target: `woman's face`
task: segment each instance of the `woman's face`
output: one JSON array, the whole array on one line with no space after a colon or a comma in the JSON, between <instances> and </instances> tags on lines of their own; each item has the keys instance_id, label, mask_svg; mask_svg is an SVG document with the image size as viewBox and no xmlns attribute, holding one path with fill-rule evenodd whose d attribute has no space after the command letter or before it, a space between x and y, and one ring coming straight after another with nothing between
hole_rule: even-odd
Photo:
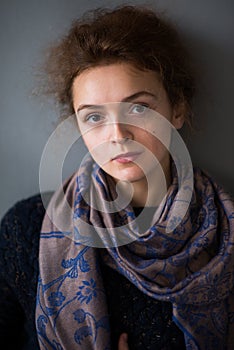
<instances>
[{"instance_id":1,"label":"woman's face","mask_svg":"<svg viewBox=\"0 0 234 350\"><path fill-rule=\"evenodd\" d=\"M142 71L127 63L118 63L96 67L85 71L75 78L73 85L73 105L76 112L78 124L87 148L94 159L101 167L106 172L116 179L133 182L140 180L157 169L155 158L159 161L164 171L169 171L169 154L166 148L155 135L159 132L169 141L169 131L158 122L155 111L159 113L178 129L183 125L184 119L179 107L172 107L170 103L166 92L156 72L150 71Z\"/></svg>"}]
</instances>

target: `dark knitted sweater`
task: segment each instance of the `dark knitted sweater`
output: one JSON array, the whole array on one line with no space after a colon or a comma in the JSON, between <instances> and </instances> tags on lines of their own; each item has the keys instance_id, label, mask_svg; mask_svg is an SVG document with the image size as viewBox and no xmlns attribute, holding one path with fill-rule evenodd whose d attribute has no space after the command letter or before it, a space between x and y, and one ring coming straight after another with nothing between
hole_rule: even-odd
<instances>
[{"instance_id":1,"label":"dark knitted sweater","mask_svg":"<svg viewBox=\"0 0 234 350\"><path fill-rule=\"evenodd\" d=\"M38 272L38 259L40 230L45 211L39 194L15 205L5 216L2 221L0 236L0 349L11 350L35 350L39 349L35 326L35 306ZM102 265L103 277L106 290L111 326L113 349L117 349L117 340L122 332L127 332L129 336L129 348L133 350L164 350L185 349L183 333L177 327L172 320L172 309L171 304L155 300L145 295L123 276L106 266Z\"/></svg>"}]
</instances>

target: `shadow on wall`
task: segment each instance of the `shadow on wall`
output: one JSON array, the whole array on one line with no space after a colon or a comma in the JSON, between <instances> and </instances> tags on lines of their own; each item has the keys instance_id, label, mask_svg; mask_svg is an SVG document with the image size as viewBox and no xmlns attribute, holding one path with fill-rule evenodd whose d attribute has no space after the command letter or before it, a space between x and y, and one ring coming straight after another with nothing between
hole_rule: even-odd
<instances>
[{"instance_id":1,"label":"shadow on wall","mask_svg":"<svg viewBox=\"0 0 234 350\"><path fill-rule=\"evenodd\" d=\"M198 165L203 169L208 171L225 189L234 195L234 158L233 154L234 146L234 138L233 134L234 130L233 105L233 86L232 77L234 77L234 48L215 44L200 37L196 38L191 35L185 39L192 54L198 72L197 77L197 91L196 98L194 102L194 122L195 130L190 134L182 132L188 146L194 165Z\"/></svg>"}]
</instances>

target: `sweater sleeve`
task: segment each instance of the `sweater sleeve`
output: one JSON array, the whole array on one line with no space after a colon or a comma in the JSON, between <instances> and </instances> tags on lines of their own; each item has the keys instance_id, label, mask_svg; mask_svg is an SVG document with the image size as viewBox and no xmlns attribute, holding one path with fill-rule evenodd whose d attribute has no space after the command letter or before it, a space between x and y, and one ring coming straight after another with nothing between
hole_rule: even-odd
<instances>
[{"instance_id":1,"label":"sweater sleeve","mask_svg":"<svg viewBox=\"0 0 234 350\"><path fill-rule=\"evenodd\" d=\"M18 202L14 207L9 210L2 220L0 231L0 348L6 348L2 344L7 344L7 349L23 349L25 350L38 349L38 345L35 326L35 307L38 272L38 262L39 240L40 230L45 211L41 199L40 194L25 200Z\"/></svg>"}]
</instances>

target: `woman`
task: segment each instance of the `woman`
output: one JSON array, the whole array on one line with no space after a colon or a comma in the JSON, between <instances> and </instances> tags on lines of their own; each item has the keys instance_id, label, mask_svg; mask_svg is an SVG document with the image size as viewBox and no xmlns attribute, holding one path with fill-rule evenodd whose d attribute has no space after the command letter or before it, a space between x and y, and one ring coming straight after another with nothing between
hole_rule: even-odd
<instances>
[{"instance_id":1,"label":"woman","mask_svg":"<svg viewBox=\"0 0 234 350\"><path fill-rule=\"evenodd\" d=\"M97 10L73 24L69 32L51 51L46 64L48 77L49 91L54 94L67 114L75 114L79 129L91 157L86 157L79 170L69 178L51 199L46 212L39 195L17 204L3 219L1 231L2 296L1 327L8 344L23 349L152 349L231 349L234 343L233 322L234 307L233 292L234 207L231 199L207 174L196 168L191 171L189 163L179 147L181 143L177 131L186 123L190 124L194 82L188 62L188 56L175 31L164 19L146 8L124 6L111 11ZM13 330L15 337L9 337Z\"/></svg>"}]
</instances>

